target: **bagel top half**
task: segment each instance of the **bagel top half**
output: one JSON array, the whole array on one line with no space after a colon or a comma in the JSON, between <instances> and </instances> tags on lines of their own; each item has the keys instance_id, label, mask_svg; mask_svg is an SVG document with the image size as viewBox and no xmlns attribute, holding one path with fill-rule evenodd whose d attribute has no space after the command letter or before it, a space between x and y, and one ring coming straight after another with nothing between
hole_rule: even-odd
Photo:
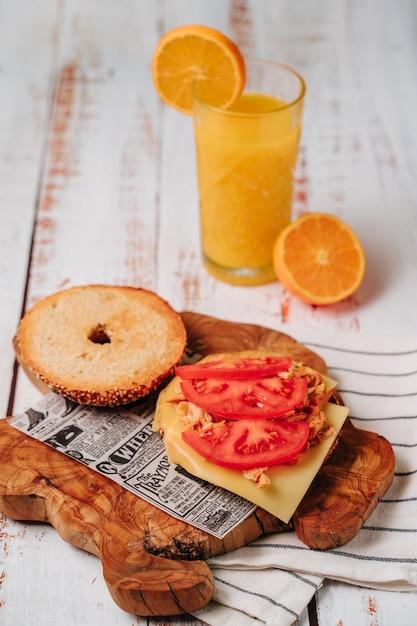
<instances>
[{"instance_id":1,"label":"bagel top half","mask_svg":"<svg viewBox=\"0 0 417 626\"><path fill-rule=\"evenodd\" d=\"M15 350L20 363L31 377L43 382L50 389L77 403L95 406L118 406L132 403L154 391L173 373L175 367L181 360L186 346L186 331L180 316L169 304L153 292L140 288L100 285L84 285L70 288L50 295L32 307L21 320L15 338Z\"/></svg>"}]
</instances>

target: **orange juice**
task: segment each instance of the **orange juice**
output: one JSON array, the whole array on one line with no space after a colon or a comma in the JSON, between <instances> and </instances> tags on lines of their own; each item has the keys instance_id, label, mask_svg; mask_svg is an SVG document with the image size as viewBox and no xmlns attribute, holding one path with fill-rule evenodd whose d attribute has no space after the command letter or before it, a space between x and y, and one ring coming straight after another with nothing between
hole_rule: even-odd
<instances>
[{"instance_id":1,"label":"orange juice","mask_svg":"<svg viewBox=\"0 0 417 626\"><path fill-rule=\"evenodd\" d=\"M282 99L261 93L244 93L234 106L226 111L217 109L196 101L194 115L200 201L201 232L204 264L210 273L225 281L241 285L259 284L276 280L272 264L272 250L277 234L290 222L293 191L294 171L297 157L302 114Z\"/></svg>"}]
</instances>

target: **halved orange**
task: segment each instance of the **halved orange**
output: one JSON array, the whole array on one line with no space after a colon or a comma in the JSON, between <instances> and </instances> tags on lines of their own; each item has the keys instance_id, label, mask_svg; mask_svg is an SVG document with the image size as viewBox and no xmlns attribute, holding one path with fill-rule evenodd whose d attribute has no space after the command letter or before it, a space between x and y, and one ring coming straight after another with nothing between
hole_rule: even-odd
<instances>
[{"instance_id":1,"label":"halved orange","mask_svg":"<svg viewBox=\"0 0 417 626\"><path fill-rule=\"evenodd\" d=\"M245 65L243 57L235 43L218 31L206 26L198 25L185 25L169 31L160 40L155 50L152 61L152 74L155 87L160 97L169 105L185 114L193 114L193 88L198 97L211 105L222 108L228 108L237 100L243 89L245 81Z\"/></svg>"},{"instance_id":2,"label":"halved orange","mask_svg":"<svg viewBox=\"0 0 417 626\"><path fill-rule=\"evenodd\" d=\"M362 245L354 231L340 219L330 214L318 213L311 213L302 216L287 226L278 236L274 245L273 256L274 269L278 279L286 289L307 303L318 305L328 305L341 301L355 292L363 280L365 269L365 255Z\"/></svg>"}]
</instances>

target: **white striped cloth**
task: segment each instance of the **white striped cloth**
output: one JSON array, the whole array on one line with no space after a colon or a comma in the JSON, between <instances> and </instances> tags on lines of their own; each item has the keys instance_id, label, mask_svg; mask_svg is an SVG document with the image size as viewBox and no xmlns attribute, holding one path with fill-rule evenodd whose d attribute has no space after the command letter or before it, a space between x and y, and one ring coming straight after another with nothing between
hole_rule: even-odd
<instances>
[{"instance_id":1,"label":"white striped cloth","mask_svg":"<svg viewBox=\"0 0 417 626\"><path fill-rule=\"evenodd\" d=\"M293 533L269 535L237 551L211 559L209 563L214 574L216 586L214 600L195 615L208 624L227 626L289 626L294 623L325 579L336 580L370 588L398 591L417 591L417 336L407 337L366 336L359 334L325 334L303 330L293 336L321 355L327 362L331 376L339 381L338 388L345 404L349 406L352 423L358 428L376 432L389 440L393 448L396 459L394 482L356 537L346 545L326 551L309 550Z\"/></svg>"}]
</instances>

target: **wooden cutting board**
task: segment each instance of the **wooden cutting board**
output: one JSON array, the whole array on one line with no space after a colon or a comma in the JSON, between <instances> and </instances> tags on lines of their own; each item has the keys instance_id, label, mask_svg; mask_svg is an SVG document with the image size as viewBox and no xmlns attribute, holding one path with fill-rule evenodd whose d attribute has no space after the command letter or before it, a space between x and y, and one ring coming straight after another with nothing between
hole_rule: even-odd
<instances>
[{"instance_id":1,"label":"wooden cutting board","mask_svg":"<svg viewBox=\"0 0 417 626\"><path fill-rule=\"evenodd\" d=\"M232 551L268 533L293 531L309 547L321 550L345 544L354 537L391 484L394 471L394 455L390 445L382 436L354 428L348 420L342 430L337 447L324 464L289 524L284 524L260 508L221 540L174 518L78 462L16 430L4 418L0 423L0 513L15 520L49 522L64 540L99 557L102 561L103 575L111 595L118 606L129 613L145 616L177 615L202 609L211 599L214 589L213 576L205 560L212 556ZM189 348L204 355L214 352L254 349L270 350L284 353L303 361L324 373L328 371L322 358L287 335L255 325L231 323L185 311L181 314L187 330ZM342 402L336 395L335 402Z\"/></svg>"}]
</instances>

